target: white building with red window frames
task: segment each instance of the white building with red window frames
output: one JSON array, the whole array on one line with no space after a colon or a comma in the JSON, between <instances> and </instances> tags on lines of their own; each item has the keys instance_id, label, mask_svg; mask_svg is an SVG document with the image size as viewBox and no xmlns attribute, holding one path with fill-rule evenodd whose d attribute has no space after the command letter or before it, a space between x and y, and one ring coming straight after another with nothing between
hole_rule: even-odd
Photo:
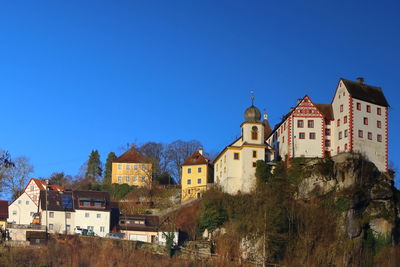
<instances>
[{"instance_id":1,"label":"white building with red window frames","mask_svg":"<svg viewBox=\"0 0 400 267\"><path fill-rule=\"evenodd\" d=\"M269 155L270 159L279 157L283 159L298 157L321 157L332 156L342 152L354 152L361 153L378 167L382 171L388 171L388 103L381 88L365 84L363 78L357 78L356 82L340 78L331 104L316 104L307 95L298 101L296 107L292 108L290 112L284 116L283 120L278 124L267 138L267 143L275 149L274 155Z\"/></svg>"}]
</instances>

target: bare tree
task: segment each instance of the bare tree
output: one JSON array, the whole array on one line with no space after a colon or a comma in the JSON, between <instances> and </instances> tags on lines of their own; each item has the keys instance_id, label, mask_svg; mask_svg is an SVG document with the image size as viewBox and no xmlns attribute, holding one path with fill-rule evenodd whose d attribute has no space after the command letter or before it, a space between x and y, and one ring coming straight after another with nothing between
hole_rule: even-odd
<instances>
[{"instance_id":1,"label":"bare tree","mask_svg":"<svg viewBox=\"0 0 400 267\"><path fill-rule=\"evenodd\" d=\"M192 155L196 151L202 148L202 144L196 140L187 141L177 140L167 146L166 155L170 163L170 168L172 176L180 183L181 179L181 166L186 158Z\"/></svg>"},{"instance_id":2,"label":"bare tree","mask_svg":"<svg viewBox=\"0 0 400 267\"><path fill-rule=\"evenodd\" d=\"M14 160L14 165L11 167L6 169L3 175L4 175L2 182L3 187L12 195L13 200L17 198L21 193L24 188L30 173L32 173L34 170L33 166L29 163L29 159L26 157L19 157Z\"/></svg>"}]
</instances>

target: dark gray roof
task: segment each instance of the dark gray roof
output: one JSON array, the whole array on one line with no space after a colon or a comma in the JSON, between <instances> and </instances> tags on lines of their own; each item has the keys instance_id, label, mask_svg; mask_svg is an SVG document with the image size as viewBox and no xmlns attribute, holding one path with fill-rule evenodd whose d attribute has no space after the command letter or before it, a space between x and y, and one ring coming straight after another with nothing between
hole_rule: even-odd
<instances>
[{"instance_id":1,"label":"dark gray roof","mask_svg":"<svg viewBox=\"0 0 400 267\"><path fill-rule=\"evenodd\" d=\"M353 98L365 101L374 104L386 107L390 106L389 105L385 97L381 88L363 83L351 81L343 78L341 78L341 79L348 90L350 94Z\"/></svg>"}]
</instances>

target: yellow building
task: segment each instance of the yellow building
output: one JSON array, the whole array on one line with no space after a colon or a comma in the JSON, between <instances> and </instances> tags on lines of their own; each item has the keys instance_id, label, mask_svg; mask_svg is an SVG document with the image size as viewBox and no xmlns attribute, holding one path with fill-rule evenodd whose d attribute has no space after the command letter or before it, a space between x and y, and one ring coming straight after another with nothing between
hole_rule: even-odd
<instances>
[{"instance_id":1,"label":"yellow building","mask_svg":"<svg viewBox=\"0 0 400 267\"><path fill-rule=\"evenodd\" d=\"M132 185L142 187L151 184L152 180L152 163L147 158L142 155L133 147L113 161L112 166L112 183L125 184Z\"/></svg>"},{"instance_id":2,"label":"yellow building","mask_svg":"<svg viewBox=\"0 0 400 267\"><path fill-rule=\"evenodd\" d=\"M187 201L191 199L196 199L201 197L203 191L207 190L207 184L213 183L213 168L211 163L209 159L203 156L203 150L197 151L191 156L186 159L181 168L182 168L181 190L182 190L181 198L182 202Z\"/></svg>"}]
</instances>

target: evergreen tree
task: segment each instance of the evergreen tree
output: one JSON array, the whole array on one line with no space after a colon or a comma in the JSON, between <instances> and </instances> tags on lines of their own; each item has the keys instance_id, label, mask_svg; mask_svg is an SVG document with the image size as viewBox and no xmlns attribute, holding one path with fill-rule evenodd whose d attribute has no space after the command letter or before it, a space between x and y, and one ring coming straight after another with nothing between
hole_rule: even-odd
<instances>
[{"instance_id":1,"label":"evergreen tree","mask_svg":"<svg viewBox=\"0 0 400 267\"><path fill-rule=\"evenodd\" d=\"M107 157L105 165L104 175L103 180L103 184L111 184L112 168L112 163L117 157L115 153L114 152L110 152Z\"/></svg>"},{"instance_id":2,"label":"evergreen tree","mask_svg":"<svg viewBox=\"0 0 400 267\"><path fill-rule=\"evenodd\" d=\"M100 159L100 155L98 151L97 150L93 150L90 155L89 158L87 166L87 170L85 174L85 179L90 182L95 183L99 181L102 175L102 168Z\"/></svg>"}]
</instances>

